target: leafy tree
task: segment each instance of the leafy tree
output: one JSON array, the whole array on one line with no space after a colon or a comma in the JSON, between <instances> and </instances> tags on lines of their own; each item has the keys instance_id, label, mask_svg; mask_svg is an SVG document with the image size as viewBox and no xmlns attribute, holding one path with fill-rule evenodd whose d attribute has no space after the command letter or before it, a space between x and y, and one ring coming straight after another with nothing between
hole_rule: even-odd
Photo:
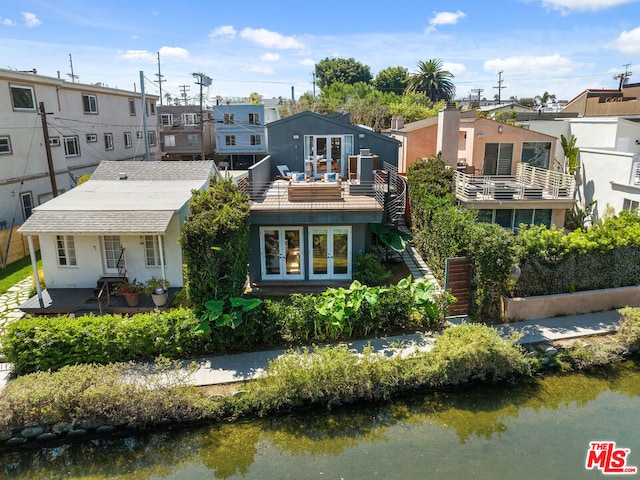
<instances>
[{"instance_id":1,"label":"leafy tree","mask_svg":"<svg viewBox=\"0 0 640 480\"><path fill-rule=\"evenodd\" d=\"M554 94L549 94L546 90L541 97L541 100L543 105L547 103L549 101L555 101L556 99L556 95Z\"/></svg>"},{"instance_id":2,"label":"leafy tree","mask_svg":"<svg viewBox=\"0 0 640 480\"><path fill-rule=\"evenodd\" d=\"M389 105L390 109L391 115L401 115L407 123L425 119L438 115L438 111L444 107L444 101L439 102L434 104L428 96L423 93L407 93L404 95L396 97L396 100Z\"/></svg>"},{"instance_id":3,"label":"leafy tree","mask_svg":"<svg viewBox=\"0 0 640 480\"><path fill-rule=\"evenodd\" d=\"M521 105L533 108L537 107L537 105L535 99L530 97L524 97L526 98L521 98L517 100L517 103Z\"/></svg>"},{"instance_id":4,"label":"leafy tree","mask_svg":"<svg viewBox=\"0 0 640 480\"><path fill-rule=\"evenodd\" d=\"M372 77L370 71L370 67L359 62L352 58L347 59L339 58L331 58L327 57L315 65L316 84L322 89L336 82L340 82L349 84L353 84L359 82L363 82L367 83L371 81Z\"/></svg>"},{"instance_id":5,"label":"leafy tree","mask_svg":"<svg viewBox=\"0 0 640 480\"><path fill-rule=\"evenodd\" d=\"M408 70L404 67L398 66L396 67L388 67L380 71L377 75L373 83L376 89L382 92L388 92L395 93L399 95L403 94L408 84L409 76Z\"/></svg>"},{"instance_id":6,"label":"leafy tree","mask_svg":"<svg viewBox=\"0 0 640 480\"><path fill-rule=\"evenodd\" d=\"M231 180L219 180L212 178L208 189L203 191L193 191L190 206L190 212L185 222L179 240L183 252L184 268L188 294L198 314L203 313L204 303L212 299L224 299L241 296L246 279L249 250L248 242L249 232L249 209L248 198L238 190Z\"/></svg>"},{"instance_id":7,"label":"leafy tree","mask_svg":"<svg viewBox=\"0 0 640 480\"><path fill-rule=\"evenodd\" d=\"M442 69L442 60L438 59L432 59L427 61L418 61L418 71L410 76L407 91L416 93L421 92L425 93L433 102L437 102L441 100L449 101L453 99L455 92L455 87L453 83L454 76L451 72Z\"/></svg>"}]
</instances>

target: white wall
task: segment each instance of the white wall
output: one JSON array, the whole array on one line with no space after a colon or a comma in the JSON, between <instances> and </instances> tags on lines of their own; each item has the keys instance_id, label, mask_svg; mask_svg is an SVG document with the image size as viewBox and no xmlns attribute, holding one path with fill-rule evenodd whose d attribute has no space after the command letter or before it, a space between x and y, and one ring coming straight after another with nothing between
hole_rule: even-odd
<instances>
[{"instance_id":1,"label":"white wall","mask_svg":"<svg viewBox=\"0 0 640 480\"><path fill-rule=\"evenodd\" d=\"M74 236L76 251L77 267L61 267L57 265L56 235L40 235L41 254L46 285L50 288L95 288L99 277L105 275L102 237L91 235ZM121 245L125 248L127 276L130 281L134 279L143 283L153 276L162 277L162 267L146 267L146 256L145 245L140 243L141 235L120 236ZM181 249L177 242L179 231L179 216L175 214L163 239L165 252L166 276L172 287L183 287L182 266L182 254Z\"/></svg>"}]
</instances>

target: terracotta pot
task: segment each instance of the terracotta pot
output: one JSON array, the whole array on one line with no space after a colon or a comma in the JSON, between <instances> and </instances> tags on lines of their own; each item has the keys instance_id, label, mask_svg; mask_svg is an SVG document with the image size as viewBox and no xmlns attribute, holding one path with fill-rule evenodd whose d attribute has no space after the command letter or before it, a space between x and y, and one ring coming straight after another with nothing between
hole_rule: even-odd
<instances>
[{"instance_id":1,"label":"terracotta pot","mask_svg":"<svg viewBox=\"0 0 640 480\"><path fill-rule=\"evenodd\" d=\"M137 293L135 294L124 295L124 297L128 306L133 307L137 306L140 304L141 298L141 294Z\"/></svg>"}]
</instances>

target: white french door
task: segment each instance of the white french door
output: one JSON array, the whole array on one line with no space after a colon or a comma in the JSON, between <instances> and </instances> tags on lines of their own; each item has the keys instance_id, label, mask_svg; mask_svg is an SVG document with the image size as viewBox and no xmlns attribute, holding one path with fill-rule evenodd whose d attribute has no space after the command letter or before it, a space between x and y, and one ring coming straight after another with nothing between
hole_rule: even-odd
<instances>
[{"instance_id":1,"label":"white french door","mask_svg":"<svg viewBox=\"0 0 640 480\"><path fill-rule=\"evenodd\" d=\"M260 230L260 243L262 276L263 280L300 280L304 279L302 238L303 234L303 227L262 227Z\"/></svg>"},{"instance_id":2,"label":"white french door","mask_svg":"<svg viewBox=\"0 0 640 480\"><path fill-rule=\"evenodd\" d=\"M107 235L103 237L103 268L105 274L118 274L118 261L121 254L122 248L120 240L120 236Z\"/></svg>"},{"instance_id":3,"label":"white french door","mask_svg":"<svg viewBox=\"0 0 640 480\"><path fill-rule=\"evenodd\" d=\"M310 270L309 279L351 279L351 227L309 227L309 234Z\"/></svg>"}]
</instances>

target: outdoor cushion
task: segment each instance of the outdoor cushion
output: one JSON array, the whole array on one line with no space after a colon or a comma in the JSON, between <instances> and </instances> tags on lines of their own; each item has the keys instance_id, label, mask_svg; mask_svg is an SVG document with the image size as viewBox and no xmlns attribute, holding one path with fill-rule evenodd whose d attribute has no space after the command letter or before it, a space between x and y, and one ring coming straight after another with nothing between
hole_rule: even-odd
<instances>
[{"instance_id":1,"label":"outdoor cushion","mask_svg":"<svg viewBox=\"0 0 640 480\"><path fill-rule=\"evenodd\" d=\"M338 181L338 174L336 173L325 173L324 177L324 181L334 183Z\"/></svg>"},{"instance_id":2,"label":"outdoor cushion","mask_svg":"<svg viewBox=\"0 0 640 480\"><path fill-rule=\"evenodd\" d=\"M298 172L300 173L292 173L291 176L292 182L298 183L301 182L306 182L306 174L302 172Z\"/></svg>"}]
</instances>

